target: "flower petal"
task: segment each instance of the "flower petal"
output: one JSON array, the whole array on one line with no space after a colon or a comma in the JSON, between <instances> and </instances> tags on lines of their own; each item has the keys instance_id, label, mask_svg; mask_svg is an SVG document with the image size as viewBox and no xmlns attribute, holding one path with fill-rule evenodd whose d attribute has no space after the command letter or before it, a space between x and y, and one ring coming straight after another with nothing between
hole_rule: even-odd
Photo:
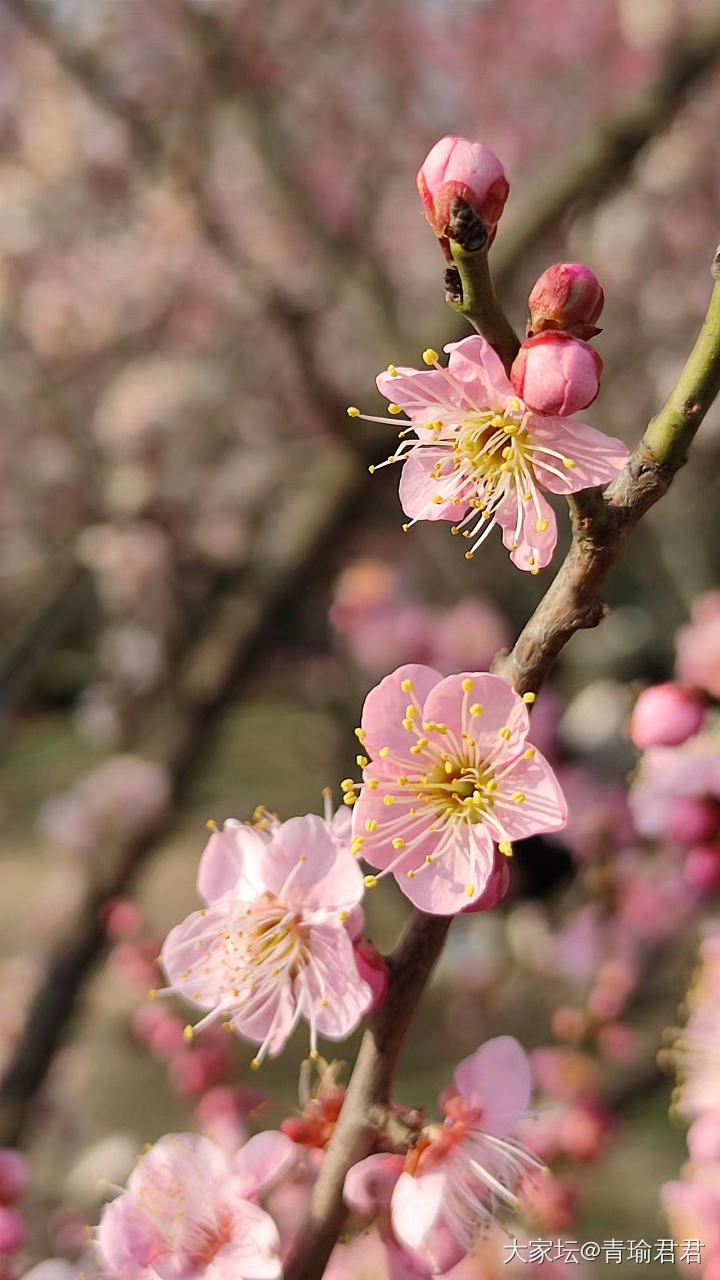
<instances>
[{"instance_id":1,"label":"flower petal","mask_svg":"<svg viewBox=\"0 0 720 1280\"><path fill-rule=\"evenodd\" d=\"M522 839L537 833L558 830L565 826L567 819L567 807L563 793L551 767L540 753L536 752L534 758L526 759L522 756L515 760L504 775L493 806L492 815L506 832L510 839ZM524 797L517 803L512 797Z\"/></svg>"},{"instance_id":2,"label":"flower petal","mask_svg":"<svg viewBox=\"0 0 720 1280\"><path fill-rule=\"evenodd\" d=\"M483 1109L479 1125L484 1132L500 1137L512 1132L518 1119L526 1112L531 1094L532 1080L529 1059L517 1040L509 1036L501 1036L490 1040L459 1064L454 1075L455 1085L470 1106Z\"/></svg>"},{"instance_id":3,"label":"flower petal","mask_svg":"<svg viewBox=\"0 0 720 1280\"><path fill-rule=\"evenodd\" d=\"M307 920L318 914L322 918L354 909L363 897L362 875L354 859L347 849L340 848L333 839L324 820L315 814L290 819L282 824L267 849L266 860L266 882L268 890L289 906L296 906Z\"/></svg>"},{"instance_id":4,"label":"flower petal","mask_svg":"<svg viewBox=\"0 0 720 1280\"><path fill-rule=\"evenodd\" d=\"M399 497L404 512L412 519L431 521L445 520L454 521L461 519L467 508L472 492L472 486L466 485L459 491L450 450L423 445L410 450L403 465L399 488ZM434 470L439 463L443 474L439 479ZM453 501L456 496L460 497L460 502Z\"/></svg>"},{"instance_id":5,"label":"flower petal","mask_svg":"<svg viewBox=\"0 0 720 1280\"><path fill-rule=\"evenodd\" d=\"M478 335L471 335L455 343L448 344L443 348L449 355L448 368L453 375L458 378L472 407L480 409L504 409L512 399L521 411L523 406L511 384L500 359L487 341Z\"/></svg>"},{"instance_id":6,"label":"flower petal","mask_svg":"<svg viewBox=\"0 0 720 1280\"><path fill-rule=\"evenodd\" d=\"M200 896L208 903L213 903L230 891L237 900L252 901L266 889L262 872L267 837L246 825L235 820L227 820L222 828L213 832L201 857L198 871L197 886Z\"/></svg>"},{"instance_id":7,"label":"flower petal","mask_svg":"<svg viewBox=\"0 0 720 1280\"><path fill-rule=\"evenodd\" d=\"M407 1172L402 1173L394 1189L391 1204L391 1214L393 1230L398 1239L408 1248L420 1248L441 1214L446 1190L446 1176L442 1170L436 1169L413 1176Z\"/></svg>"},{"instance_id":8,"label":"flower petal","mask_svg":"<svg viewBox=\"0 0 720 1280\"><path fill-rule=\"evenodd\" d=\"M440 843L436 843L434 861L410 877L399 868L394 875L404 894L421 910L430 914L452 915L477 901L485 891L494 866L494 856L492 839L484 824L458 824Z\"/></svg>"},{"instance_id":9,"label":"flower petal","mask_svg":"<svg viewBox=\"0 0 720 1280\"><path fill-rule=\"evenodd\" d=\"M424 722L446 724L457 744L462 742L461 734L468 732L476 743L480 757L498 747L500 741L507 743L502 752L510 758L522 750L529 731L529 719L525 704L506 679L484 672L464 672L441 679L427 696L423 710ZM472 681L472 690L463 690L463 682ZM483 709L477 714L470 714L470 709L477 706ZM510 732L499 739L500 731L506 729Z\"/></svg>"},{"instance_id":10,"label":"flower petal","mask_svg":"<svg viewBox=\"0 0 720 1280\"><path fill-rule=\"evenodd\" d=\"M566 494L609 482L622 469L629 455L629 450L623 442L584 424L562 418L533 415L528 425L528 431L534 445L532 465L537 481L550 492ZM572 463L571 468L565 465L563 457Z\"/></svg>"},{"instance_id":11,"label":"flower petal","mask_svg":"<svg viewBox=\"0 0 720 1280\"><path fill-rule=\"evenodd\" d=\"M351 943L344 932L328 926L319 925L310 927L310 960L296 980L296 989L299 1007L308 1021L314 1024L321 1035L332 1040L344 1039L356 1028L372 1002L372 989L359 977Z\"/></svg>"},{"instance_id":12,"label":"flower petal","mask_svg":"<svg viewBox=\"0 0 720 1280\"><path fill-rule=\"evenodd\" d=\"M249 1138L234 1158L233 1165L234 1176L233 1189L244 1199L260 1193L290 1170L298 1158L298 1148L286 1135L278 1131L268 1130Z\"/></svg>"},{"instance_id":13,"label":"flower petal","mask_svg":"<svg viewBox=\"0 0 720 1280\"><path fill-rule=\"evenodd\" d=\"M411 760L407 752L416 739L403 728L407 705L415 698L421 707L432 687L442 679L441 674L431 667L418 664L408 664L400 667L381 681L366 697L362 714L363 748L373 757L386 746ZM413 689L409 692L402 689L402 683L411 682Z\"/></svg>"}]
</instances>

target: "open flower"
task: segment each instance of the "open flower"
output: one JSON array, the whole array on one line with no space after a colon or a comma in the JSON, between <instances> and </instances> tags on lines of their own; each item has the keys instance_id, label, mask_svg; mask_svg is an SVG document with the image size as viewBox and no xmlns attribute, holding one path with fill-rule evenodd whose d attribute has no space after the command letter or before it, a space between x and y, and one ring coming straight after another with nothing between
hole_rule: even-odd
<instances>
[{"instance_id":1,"label":"open flower","mask_svg":"<svg viewBox=\"0 0 720 1280\"><path fill-rule=\"evenodd\" d=\"M463 673L444 678L431 667L407 664L385 678L366 698L358 736L365 752L360 795L353 808L353 849L372 866L394 874L404 893L422 910L439 914L452 914L481 899L494 872L494 848L510 855L512 840L563 827L566 817L565 801L549 764L527 741L529 722L526 705L506 680L486 673ZM353 783L349 780L343 786L351 799ZM376 876L365 879L372 886Z\"/></svg>"},{"instance_id":2,"label":"open flower","mask_svg":"<svg viewBox=\"0 0 720 1280\"><path fill-rule=\"evenodd\" d=\"M349 929L363 894L362 876L348 849L338 842L322 819L312 814L275 825L271 831L259 831L237 822L213 833L201 859L197 887L208 905L171 930L163 946L161 959L171 987L209 1012L189 1035L220 1016L243 1037L260 1045L255 1065L267 1054L276 1057L303 1016L311 1026L311 1050L315 1053L317 1034L341 1040L353 1030L373 1000L370 986L358 976Z\"/></svg>"},{"instance_id":3,"label":"open flower","mask_svg":"<svg viewBox=\"0 0 720 1280\"><path fill-rule=\"evenodd\" d=\"M98 1230L97 1245L106 1274L116 1280L277 1280L281 1275L278 1231L270 1215L250 1200L288 1170L294 1159L293 1145L283 1134L267 1132L250 1139L232 1161L212 1140L196 1134L170 1134L160 1139L139 1161L130 1176L125 1191L105 1207Z\"/></svg>"},{"instance_id":4,"label":"open flower","mask_svg":"<svg viewBox=\"0 0 720 1280\"><path fill-rule=\"evenodd\" d=\"M380 392L390 400L391 415L405 411L411 422L400 431L401 443L387 462L404 462L399 495L411 525L420 520L446 520L471 543L465 557L471 558L497 522L514 564L533 573L549 564L557 539L556 518L542 490L564 495L611 481L624 464L629 452L623 443L588 426L531 410L514 390L497 355L482 337L472 336L444 348L451 354L447 368L441 367L436 351L427 350L423 358L433 369L390 368L376 379ZM351 417L364 416L353 406L348 411ZM390 419L366 418L371 421L394 422Z\"/></svg>"},{"instance_id":5,"label":"open flower","mask_svg":"<svg viewBox=\"0 0 720 1280\"><path fill-rule=\"evenodd\" d=\"M403 1161L396 1155L373 1155L356 1165L347 1178L345 1196L352 1208L369 1210L389 1201L393 1234L402 1246L432 1258L443 1234L448 1233L463 1250L469 1250L500 1213L519 1208L519 1188L543 1166L532 1154L510 1139L527 1110L531 1089L531 1074L527 1056L514 1037L501 1036L487 1042L457 1066L453 1084L441 1098L446 1121L425 1127Z\"/></svg>"}]
</instances>

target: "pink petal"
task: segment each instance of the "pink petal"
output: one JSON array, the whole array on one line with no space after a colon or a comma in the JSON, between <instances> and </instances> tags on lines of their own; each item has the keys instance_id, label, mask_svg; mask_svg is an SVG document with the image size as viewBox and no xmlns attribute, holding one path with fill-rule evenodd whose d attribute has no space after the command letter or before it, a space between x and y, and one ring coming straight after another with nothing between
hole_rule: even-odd
<instances>
[{"instance_id":1,"label":"pink petal","mask_svg":"<svg viewBox=\"0 0 720 1280\"><path fill-rule=\"evenodd\" d=\"M505 501L497 508L496 517L503 530L503 543L511 552L511 560L517 567L526 571L545 568L551 561L557 541L557 526L554 512L540 491L536 489L534 500L522 501L522 512L520 526L518 531L518 501L515 496ZM538 521L545 522L547 526L544 530L537 530Z\"/></svg>"},{"instance_id":2,"label":"pink petal","mask_svg":"<svg viewBox=\"0 0 720 1280\"><path fill-rule=\"evenodd\" d=\"M518 400L500 359L490 345L480 335L472 335L456 343L447 344L443 349L450 354L448 366L450 371L462 383L467 397L477 409L497 408L502 410L510 400Z\"/></svg>"},{"instance_id":3,"label":"pink petal","mask_svg":"<svg viewBox=\"0 0 720 1280\"><path fill-rule=\"evenodd\" d=\"M528 425L529 434L533 442L559 453L574 463L572 468L565 467L561 458L533 451L533 470L538 482L551 492L566 494L609 482L622 469L629 455L628 448L620 440L606 435L589 426L563 418L556 418L533 415Z\"/></svg>"},{"instance_id":4,"label":"pink petal","mask_svg":"<svg viewBox=\"0 0 720 1280\"><path fill-rule=\"evenodd\" d=\"M282 1272L279 1255L279 1235L275 1224L269 1214L257 1205L247 1201L240 1201L234 1209L233 1238L230 1244L222 1248L202 1274L203 1280L281 1280Z\"/></svg>"},{"instance_id":5,"label":"pink petal","mask_svg":"<svg viewBox=\"0 0 720 1280\"><path fill-rule=\"evenodd\" d=\"M161 950L161 962L169 983L180 993L200 1007L211 1008L219 1004L229 993L236 981L231 959L228 955L225 939L227 932L232 929L237 909L234 900L226 898L204 910L193 913L169 932Z\"/></svg>"},{"instance_id":6,"label":"pink petal","mask_svg":"<svg viewBox=\"0 0 720 1280\"><path fill-rule=\"evenodd\" d=\"M500 677L485 672L465 672L447 677L438 682L426 698L423 713L423 720L447 725L458 741L462 732L467 731L478 745L480 753L498 746L500 729L510 729L510 735L503 749L508 758L522 750L529 731L529 720L526 707L509 682ZM469 709L477 703L483 708L481 714L469 715ZM473 689L467 693L462 688L463 681L473 680ZM467 711L466 720L462 721L461 712L464 703Z\"/></svg>"},{"instance_id":7,"label":"pink petal","mask_svg":"<svg viewBox=\"0 0 720 1280\"><path fill-rule=\"evenodd\" d=\"M197 881L198 892L205 902L212 903L231 891L235 899L251 902L265 890L262 872L267 838L242 823L230 820L220 829L213 832L201 857Z\"/></svg>"},{"instance_id":8,"label":"pink petal","mask_svg":"<svg viewBox=\"0 0 720 1280\"><path fill-rule=\"evenodd\" d=\"M278 1131L268 1130L251 1137L238 1152L233 1161L234 1178L233 1183L234 1191L244 1199L259 1194L290 1170L298 1159L298 1148L287 1136Z\"/></svg>"},{"instance_id":9,"label":"pink petal","mask_svg":"<svg viewBox=\"0 0 720 1280\"><path fill-rule=\"evenodd\" d=\"M376 382L380 393L392 403L398 404L415 424L423 425L455 411L463 398L453 387L444 373L436 369L418 370L399 366L396 377L384 371L378 375Z\"/></svg>"},{"instance_id":10,"label":"pink petal","mask_svg":"<svg viewBox=\"0 0 720 1280\"><path fill-rule=\"evenodd\" d=\"M453 454L448 450L424 445L413 449L409 452L403 465L399 486L399 497L404 512L412 519L435 521L441 520L454 521L461 519L465 512L472 493L471 487L467 486L460 502L456 504L452 500L456 493L455 472L453 466ZM434 473L434 467L438 462L442 464L443 476L439 480ZM440 503L434 500L441 497Z\"/></svg>"},{"instance_id":11,"label":"pink petal","mask_svg":"<svg viewBox=\"0 0 720 1280\"><path fill-rule=\"evenodd\" d=\"M401 1243L412 1249L420 1248L442 1213L446 1187L446 1176L442 1170L436 1169L414 1176L404 1171L399 1178L392 1196L391 1209L393 1231Z\"/></svg>"},{"instance_id":12,"label":"pink petal","mask_svg":"<svg viewBox=\"0 0 720 1280\"><path fill-rule=\"evenodd\" d=\"M558 830L565 826L567 819L567 806L562 791L551 767L541 754L536 752L534 758L527 760L521 757L512 764L502 780L501 788L496 794L492 815L504 829L510 839L522 839L540 832ZM514 803L511 796L515 794L525 796L521 803Z\"/></svg>"},{"instance_id":13,"label":"pink petal","mask_svg":"<svg viewBox=\"0 0 720 1280\"><path fill-rule=\"evenodd\" d=\"M264 988L252 997L252 1001L233 1014L232 1025L237 1032L251 1043L258 1045L268 1041L268 1052L270 1057L276 1057L281 1053L297 1021L297 1001L290 980L286 980L280 985L276 984L271 988Z\"/></svg>"},{"instance_id":14,"label":"pink petal","mask_svg":"<svg viewBox=\"0 0 720 1280\"><path fill-rule=\"evenodd\" d=\"M481 1108L483 1114L478 1126L487 1133L500 1137L510 1134L521 1116L527 1111L532 1087L532 1080L529 1059L517 1040L509 1036L500 1036L485 1043L474 1053L459 1064L454 1075L455 1085L470 1107Z\"/></svg>"},{"instance_id":15,"label":"pink petal","mask_svg":"<svg viewBox=\"0 0 720 1280\"><path fill-rule=\"evenodd\" d=\"M383 1153L369 1156L352 1166L345 1179L343 1197L347 1206L354 1212L368 1218L375 1217L380 1209L389 1206L394 1188L404 1166L404 1158L399 1155Z\"/></svg>"},{"instance_id":16,"label":"pink petal","mask_svg":"<svg viewBox=\"0 0 720 1280\"><path fill-rule=\"evenodd\" d=\"M295 981L299 1006L308 1021L313 1022L321 1035L332 1040L344 1039L356 1028L372 1003L372 988L358 976L351 942L344 931L327 925L317 925L309 929L311 960Z\"/></svg>"},{"instance_id":17,"label":"pink petal","mask_svg":"<svg viewBox=\"0 0 720 1280\"><path fill-rule=\"evenodd\" d=\"M414 687L414 696L422 706L431 688L441 680L441 674L429 666L410 664L400 667L381 681L368 695L364 703L361 725L365 735L361 748L373 757L386 745L401 755L413 760L408 754L409 748L415 741L415 736L408 733L402 726L407 706L412 702L413 694L402 690L401 684L409 679Z\"/></svg>"},{"instance_id":18,"label":"pink petal","mask_svg":"<svg viewBox=\"0 0 720 1280\"><path fill-rule=\"evenodd\" d=\"M313 814L290 819L282 824L267 849L266 860L266 885L281 901L297 908L308 921L317 913L322 917L342 911L350 911L359 904L364 892L362 875L353 857L347 849L339 848L333 839L324 820Z\"/></svg>"},{"instance_id":19,"label":"pink petal","mask_svg":"<svg viewBox=\"0 0 720 1280\"><path fill-rule=\"evenodd\" d=\"M398 851L392 847L392 840L402 829L402 837L408 845L413 844L403 861L398 865L404 870L418 866L437 844L437 836L428 831L434 815L431 809L422 806L419 814L411 815L409 810L417 805L416 793L408 787L405 794L397 795L397 789L381 785L380 789L373 791L364 788L359 799L353 809L356 836L363 836L362 858L375 868L383 869L398 858ZM389 807L384 804L384 797L391 789L396 801ZM367 829L367 823L377 823L376 829L370 833Z\"/></svg>"},{"instance_id":20,"label":"pink petal","mask_svg":"<svg viewBox=\"0 0 720 1280\"><path fill-rule=\"evenodd\" d=\"M440 844L436 841L435 850L436 860L411 877L399 870L394 875L403 892L415 906L426 913L445 915L454 914L477 901L484 893L493 870L494 856L492 839L484 824L460 825L452 835Z\"/></svg>"}]
</instances>

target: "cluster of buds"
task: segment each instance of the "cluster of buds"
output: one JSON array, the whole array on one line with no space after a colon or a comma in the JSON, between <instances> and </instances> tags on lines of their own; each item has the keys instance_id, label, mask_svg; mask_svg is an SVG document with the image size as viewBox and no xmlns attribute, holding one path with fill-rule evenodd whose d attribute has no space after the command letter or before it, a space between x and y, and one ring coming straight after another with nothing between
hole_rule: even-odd
<instances>
[{"instance_id":1,"label":"cluster of buds","mask_svg":"<svg viewBox=\"0 0 720 1280\"><path fill-rule=\"evenodd\" d=\"M601 358L587 340L601 332L596 325L604 303L604 293L597 278L590 268L580 263L558 263L548 268L539 278L531 291L528 301L530 313L526 336L510 372L512 384L528 405L540 412L566 416L589 406L597 398L603 366Z\"/></svg>"}]
</instances>

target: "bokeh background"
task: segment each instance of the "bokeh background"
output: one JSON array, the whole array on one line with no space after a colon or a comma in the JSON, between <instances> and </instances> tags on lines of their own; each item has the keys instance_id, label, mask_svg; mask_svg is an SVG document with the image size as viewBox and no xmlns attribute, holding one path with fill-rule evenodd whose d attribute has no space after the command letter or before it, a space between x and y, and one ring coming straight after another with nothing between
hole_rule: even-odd
<instances>
[{"instance_id":1,"label":"bokeh background","mask_svg":"<svg viewBox=\"0 0 720 1280\"><path fill-rule=\"evenodd\" d=\"M301 1036L282 1060L249 1079L247 1046L151 1047L145 999L162 934L195 905L194 876L207 818L249 817L260 803L284 816L321 808L321 790L352 771L358 711L367 688L401 661L430 659L449 670L483 666L516 632L550 581L514 572L496 540L470 565L444 525L402 533L394 470L366 471L391 449L391 436L345 416L348 402L376 413L375 372L463 334L443 300L441 255L414 194L414 174L430 145L446 131L480 139L503 158L512 192L493 252L497 282L514 323L524 326L526 296L538 273L555 260L586 260L605 286L603 392L587 418L632 443L674 382L705 309L720 223L720 17L711 0L54 0L0 0L0 1063L0 1145L20 1142L33 1160L26 1265L50 1254L76 1259L105 1194L99 1180L122 1181L140 1144L187 1125L207 1088L233 1079L268 1096L262 1123L274 1123L295 1104ZM672 671L674 633L718 576L720 412L713 408L675 488L640 528L607 586L613 612L601 630L574 638L537 710L538 732L574 787L575 820L565 845L536 842L517 857L509 904L490 917L459 922L406 1054L398 1095L429 1107L458 1059L491 1033L513 1030L528 1047L553 1043L554 1010L578 1002L577 964L554 945L601 889L598 866L635 841L620 792L636 758L624 730L636 689ZM685 1160L683 1132L666 1119L672 1080L655 1066L663 1027L672 1025L693 964L696 918L666 892L642 985L633 997L634 1052L592 1066L615 1125L606 1147L576 1178L580 1214L552 1227L583 1239L665 1237L656 1190ZM407 908L388 884L368 905L372 937L391 947Z\"/></svg>"}]
</instances>

